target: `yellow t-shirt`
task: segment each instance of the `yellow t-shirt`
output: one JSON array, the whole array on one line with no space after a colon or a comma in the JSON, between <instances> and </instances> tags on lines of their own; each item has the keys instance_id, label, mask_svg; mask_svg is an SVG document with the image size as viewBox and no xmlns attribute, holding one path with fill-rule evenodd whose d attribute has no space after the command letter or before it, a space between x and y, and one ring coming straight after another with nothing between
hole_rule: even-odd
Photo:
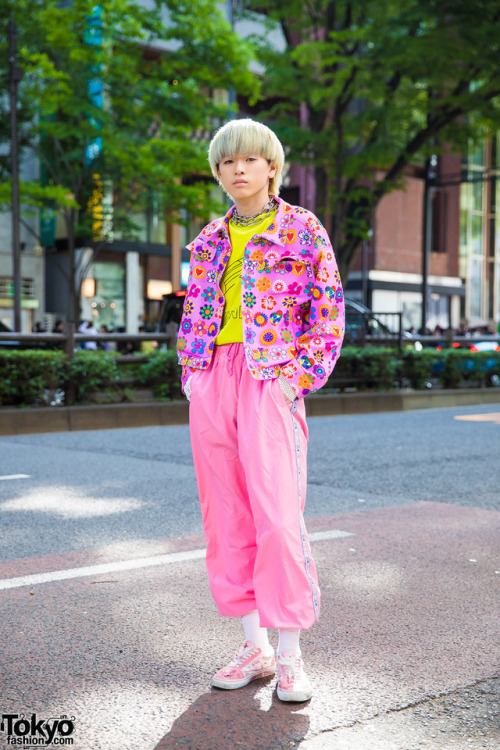
<instances>
[{"instance_id":1,"label":"yellow t-shirt","mask_svg":"<svg viewBox=\"0 0 500 750\"><path fill-rule=\"evenodd\" d=\"M244 251L246 246L253 236L265 230L272 222L276 214L276 210L263 219L259 224L248 227L235 226L231 220L229 224L229 229L232 251L221 281L221 290L225 299L224 312L220 331L216 339L216 345L243 342L242 311L241 307L242 287L241 283Z\"/></svg>"}]
</instances>

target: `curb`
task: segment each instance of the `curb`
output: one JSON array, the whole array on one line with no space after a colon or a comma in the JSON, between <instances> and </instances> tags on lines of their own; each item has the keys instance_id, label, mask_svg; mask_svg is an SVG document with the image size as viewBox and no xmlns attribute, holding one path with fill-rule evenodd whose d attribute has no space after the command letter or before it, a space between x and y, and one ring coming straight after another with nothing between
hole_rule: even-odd
<instances>
[{"instance_id":1,"label":"curb","mask_svg":"<svg viewBox=\"0 0 500 750\"><path fill-rule=\"evenodd\" d=\"M59 407L29 408L22 409L0 408L0 436L70 431L177 425L188 423L189 407L187 401ZM390 412L420 409L500 404L500 389L482 389L436 391L432 392L404 391L381 393L318 394L306 398L307 415L311 417Z\"/></svg>"}]
</instances>

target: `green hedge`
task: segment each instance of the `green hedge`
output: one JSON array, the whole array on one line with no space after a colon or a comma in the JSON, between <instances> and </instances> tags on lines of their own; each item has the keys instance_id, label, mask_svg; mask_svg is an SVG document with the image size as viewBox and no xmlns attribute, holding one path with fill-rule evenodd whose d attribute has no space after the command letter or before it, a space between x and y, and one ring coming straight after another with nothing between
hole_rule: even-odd
<instances>
[{"instance_id":1,"label":"green hedge","mask_svg":"<svg viewBox=\"0 0 500 750\"><path fill-rule=\"evenodd\" d=\"M11 406L47 405L68 402L84 403L89 401L110 402L133 399L133 388L148 388L159 399L176 399L181 397L180 372L175 352L160 350L148 355L146 362L129 366L117 365L116 354L99 351L78 351L70 361L62 351L27 350L23 351L0 350L0 405ZM466 350L444 349L440 351L425 349L419 352L409 348L402 351L377 347L356 348L348 346L343 349L340 358L326 386L327 390L341 390L350 389L383 391L409 387L414 389L478 387L500 384L500 352L486 352L472 353ZM134 379L130 384L131 371Z\"/></svg>"},{"instance_id":2,"label":"green hedge","mask_svg":"<svg viewBox=\"0 0 500 750\"><path fill-rule=\"evenodd\" d=\"M182 397L181 388L181 369L177 362L177 356L175 351L171 350L159 350L148 356L148 361L141 366L138 382L144 386L152 389L156 397L162 399L178 399Z\"/></svg>"},{"instance_id":3,"label":"green hedge","mask_svg":"<svg viewBox=\"0 0 500 750\"><path fill-rule=\"evenodd\" d=\"M441 350L425 349L418 351L408 348L401 351L377 347L348 347L343 348L338 362L327 384L328 389L343 390L353 387L362 390L391 390L402 387L407 387L419 390L431 387L447 388L480 387L490 386L500 381L500 352L472 352L462 349L445 349Z\"/></svg>"},{"instance_id":4,"label":"green hedge","mask_svg":"<svg viewBox=\"0 0 500 750\"><path fill-rule=\"evenodd\" d=\"M49 393L64 385L66 378L67 359L62 351L27 350L23 351L0 351L0 405L30 405L48 402Z\"/></svg>"},{"instance_id":5,"label":"green hedge","mask_svg":"<svg viewBox=\"0 0 500 750\"><path fill-rule=\"evenodd\" d=\"M76 402L86 402L94 393L106 390L108 394L120 388L117 364L114 357L103 352L79 351L75 353L74 359L69 360L63 351L26 350L22 351L0 351L0 404L21 406L30 405L48 405L63 401L71 383L74 392Z\"/></svg>"},{"instance_id":6,"label":"green hedge","mask_svg":"<svg viewBox=\"0 0 500 750\"><path fill-rule=\"evenodd\" d=\"M94 394L102 393L105 401L112 401L121 400L121 394L120 377L116 360L116 355L97 350L78 350L74 355L74 359L66 360L65 382L63 386L66 390L70 380L75 390L75 402L84 402L92 399Z\"/></svg>"},{"instance_id":7,"label":"green hedge","mask_svg":"<svg viewBox=\"0 0 500 750\"><path fill-rule=\"evenodd\" d=\"M398 372L399 363L394 349L378 347L368 347L362 348L347 346L342 351L333 373L326 386L336 388L339 384L343 387L353 387L374 390L389 390L393 388Z\"/></svg>"}]
</instances>

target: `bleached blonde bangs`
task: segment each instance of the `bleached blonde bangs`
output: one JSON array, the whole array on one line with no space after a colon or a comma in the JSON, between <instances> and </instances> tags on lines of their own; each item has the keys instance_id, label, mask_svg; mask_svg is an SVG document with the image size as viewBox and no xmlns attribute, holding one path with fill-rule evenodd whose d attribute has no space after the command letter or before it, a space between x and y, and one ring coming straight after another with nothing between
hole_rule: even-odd
<instances>
[{"instance_id":1,"label":"bleached blonde bangs","mask_svg":"<svg viewBox=\"0 0 500 750\"><path fill-rule=\"evenodd\" d=\"M284 163L284 151L281 143L273 131L265 125L250 119L236 119L228 122L217 131L210 144L208 153L210 166L214 176L220 185L218 170L220 162L225 158L230 158L238 154L257 154L273 163L276 168L276 175L270 180L269 193L277 196L281 187Z\"/></svg>"}]
</instances>

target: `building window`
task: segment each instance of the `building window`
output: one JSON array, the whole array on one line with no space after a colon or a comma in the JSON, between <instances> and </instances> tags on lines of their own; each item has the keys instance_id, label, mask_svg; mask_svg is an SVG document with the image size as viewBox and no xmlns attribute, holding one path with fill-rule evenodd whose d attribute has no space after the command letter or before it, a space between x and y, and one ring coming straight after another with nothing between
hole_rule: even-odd
<instances>
[{"instance_id":1,"label":"building window","mask_svg":"<svg viewBox=\"0 0 500 750\"><path fill-rule=\"evenodd\" d=\"M488 260L488 317L498 326L500 319L500 133L498 131L491 144L491 178L489 183L490 189L490 207L489 226L490 230Z\"/></svg>"},{"instance_id":2,"label":"building window","mask_svg":"<svg viewBox=\"0 0 500 750\"><path fill-rule=\"evenodd\" d=\"M486 201L488 164L487 159L489 155L486 142L472 148L464 165L465 179L461 187L461 223L459 265L460 276L465 280L466 288L466 295L465 316L472 325L481 321L486 313L486 296L485 259L487 228L487 205Z\"/></svg>"},{"instance_id":3,"label":"building window","mask_svg":"<svg viewBox=\"0 0 500 750\"><path fill-rule=\"evenodd\" d=\"M95 282L95 296L91 301L92 315L96 328L104 324L111 330L115 330L125 326L125 268L123 263L117 262L94 262L93 267Z\"/></svg>"}]
</instances>

